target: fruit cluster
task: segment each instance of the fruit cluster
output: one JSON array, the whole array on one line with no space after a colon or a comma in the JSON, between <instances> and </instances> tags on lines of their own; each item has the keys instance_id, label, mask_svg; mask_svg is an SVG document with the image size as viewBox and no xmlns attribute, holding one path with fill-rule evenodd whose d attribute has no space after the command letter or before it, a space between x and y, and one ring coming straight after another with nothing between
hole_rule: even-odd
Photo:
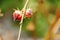
<instances>
[{"instance_id":1,"label":"fruit cluster","mask_svg":"<svg viewBox=\"0 0 60 40\"><path fill-rule=\"evenodd\" d=\"M15 10L13 13L13 17L15 21L16 20L21 21L23 14L23 12L19 10ZM29 7L29 10L28 8L24 14L24 17L31 18L32 14L33 13L31 9Z\"/></svg>"}]
</instances>

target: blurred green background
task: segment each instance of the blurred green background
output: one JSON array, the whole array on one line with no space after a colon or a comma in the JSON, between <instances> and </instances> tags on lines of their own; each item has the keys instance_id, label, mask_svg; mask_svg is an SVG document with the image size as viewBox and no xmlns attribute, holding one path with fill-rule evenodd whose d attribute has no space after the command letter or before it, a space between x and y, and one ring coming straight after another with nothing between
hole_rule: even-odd
<instances>
[{"instance_id":1,"label":"blurred green background","mask_svg":"<svg viewBox=\"0 0 60 40\"><path fill-rule=\"evenodd\" d=\"M49 16L49 20L52 21L55 15L55 12L58 6L59 4L60 6L60 0L42 0L42 2L41 4L41 0L30 0L30 1L27 8L31 8L33 10L33 14L34 14L32 18L28 19L29 18L25 18L23 22L23 26L22 31L23 31L30 37L32 37L33 33L34 35L35 36L39 38L41 37L41 38L45 36L47 32L49 27L49 23L45 15L46 15L44 11L43 13L43 9L45 9L45 7L48 11ZM19 21L14 21L12 15L14 11L13 9L15 9L19 8L21 10L23 8L26 1L27 0L0 0L0 9L3 11L1 12L5 15L2 17L0 17L0 24L3 23L1 24L5 26L4 27L5 29L5 27L8 29L7 27L8 27L10 28L11 26L12 29L17 28L18 31L19 29ZM42 8L42 5L46 5L44 6ZM6 26L5 25L9 25L6 27ZM9 23L7 23L8 20ZM6 24L4 25L4 22ZM29 26L29 24L30 24L30 25ZM32 25L33 24L35 25ZM1 27L1 26L0 26L0 27Z\"/></svg>"}]
</instances>

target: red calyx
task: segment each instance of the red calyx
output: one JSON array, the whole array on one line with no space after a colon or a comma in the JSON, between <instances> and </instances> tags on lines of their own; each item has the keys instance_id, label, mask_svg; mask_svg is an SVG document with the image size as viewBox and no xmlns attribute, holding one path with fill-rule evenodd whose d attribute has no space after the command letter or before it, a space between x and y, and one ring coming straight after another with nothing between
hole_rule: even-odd
<instances>
[{"instance_id":1,"label":"red calyx","mask_svg":"<svg viewBox=\"0 0 60 40\"><path fill-rule=\"evenodd\" d=\"M15 20L20 21L22 18L22 12L19 10L15 10L15 12L13 14L14 22Z\"/></svg>"},{"instance_id":2,"label":"red calyx","mask_svg":"<svg viewBox=\"0 0 60 40\"><path fill-rule=\"evenodd\" d=\"M31 9L27 9L26 14L25 12L25 16L28 18L31 18L32 14L32 10Z\"/></svg>"}]
</instances>

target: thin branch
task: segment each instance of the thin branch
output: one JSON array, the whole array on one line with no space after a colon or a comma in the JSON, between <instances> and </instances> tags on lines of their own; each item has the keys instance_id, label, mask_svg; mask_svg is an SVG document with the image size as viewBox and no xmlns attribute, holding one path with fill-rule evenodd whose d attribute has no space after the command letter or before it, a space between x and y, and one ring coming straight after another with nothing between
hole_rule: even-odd
<instances>
[{"instance_id":1,"label":"thin branch","mask_svg":"<svg viewBox=\"0 0 60 40\"><path fill-rule=\"evenodd\" d=\"M26 9L29 2L29 0L27 0L23 8L24 9Z\"/></svg>"},{"instance_id":2,"label":"thin branch","mask_svg":"<svg viewBox=\"0 0 60 40\"><path fill-rule=\"evenodd\" d=\"M20 27L19 31L18 38L17 40L20 40L21 33L22 29L22 25L24 17L25 10L27 7L29 0L27 0L25 4L23 9L22 10L23 13L22 18L20 23Z\"/></svg>"}]
</instances>

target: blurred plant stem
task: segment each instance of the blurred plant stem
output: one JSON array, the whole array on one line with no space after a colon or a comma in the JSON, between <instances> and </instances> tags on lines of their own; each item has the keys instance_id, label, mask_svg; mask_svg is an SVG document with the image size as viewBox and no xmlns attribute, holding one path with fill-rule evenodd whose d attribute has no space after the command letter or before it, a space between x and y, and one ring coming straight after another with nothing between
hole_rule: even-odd
<instances>
[{"instance_id":1,"label":"blurred plant stem","mask_svg":"<svg viewBox=\"0 0 60 40\"><path fill-rule=\"evenodd\" d=\"M45 40L48 40L53 39L53 32L52 32L55 27L55 26L58 21L60 17L60 5L58 5L58 8L56 10L55 14L56 14L53 22L52 22L48 31L48 33L45 38Z\"/></svg>"}]
</instances>

